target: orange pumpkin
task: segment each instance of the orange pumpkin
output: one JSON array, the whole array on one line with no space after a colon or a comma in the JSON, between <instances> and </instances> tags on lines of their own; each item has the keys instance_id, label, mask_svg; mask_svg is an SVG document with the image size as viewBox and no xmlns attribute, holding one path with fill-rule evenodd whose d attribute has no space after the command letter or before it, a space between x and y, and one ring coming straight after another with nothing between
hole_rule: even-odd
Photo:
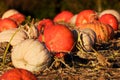
<instances>
[{"instance_id":1,"label":"orange pumpkin","mask_svg":"<svg viewBox=\"0 0 120 80\"><path fill-rule=\"evenodd\" d=\"M0 80L37 80L37 77L36 79L35 75L28 71L24 69L16 68L12 69L11 69L7 71L3 74L0 76Z\"/></svg>"},{"instance_id":2,"label":"orange pumpkin","mask_svg":"<svg viewBox=\"0 0 120 80\"><path fill-rule=\"evenodd\" d=\"M81 30L87 28L89 28L93 30L96 34L97 38L97 42L104 42L110 40L108 39L112 39L114 32L113 28L109 25L102 23L98 21L93 21L95 22L83 24L77 27Z\"/></svg>"}]
</instances>

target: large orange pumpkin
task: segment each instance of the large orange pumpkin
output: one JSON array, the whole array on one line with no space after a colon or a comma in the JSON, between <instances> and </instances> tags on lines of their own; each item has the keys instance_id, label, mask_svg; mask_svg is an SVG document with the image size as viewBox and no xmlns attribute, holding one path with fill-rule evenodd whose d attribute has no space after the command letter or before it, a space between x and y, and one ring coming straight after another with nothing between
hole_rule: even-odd
<instances>
[{"instance_id":1,"label":"large orange pumpkin","mask_svg":"<svg viewBox=\"0 0 120 80\"><path fill-rule=\"evenodd\" d=\"M84 24L83 24L77 27L81 30L87 28L89 28L93 30L96 34L97 38L97 42L104 42L110 40L113 36L114 32L113 28L109 25L96 21L93 22Z\"/></svg>"}]
</instances>

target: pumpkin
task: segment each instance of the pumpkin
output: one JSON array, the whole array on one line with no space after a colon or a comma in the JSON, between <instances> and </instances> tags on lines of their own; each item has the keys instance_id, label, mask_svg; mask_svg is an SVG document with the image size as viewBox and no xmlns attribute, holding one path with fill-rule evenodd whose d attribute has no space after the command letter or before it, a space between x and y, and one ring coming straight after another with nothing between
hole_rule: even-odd
<instances>
[{"instance_id":1,"label":"pumpkin","mask_svg":"<svg viewBox=\"0 0 120 80\"><path fill-rule=\"evenodd\" d=\"M105 10L104 10L99 14L99 18L100 17L105 14L111 14L115 16L118 22L118 29L120 29L120 14L117 10L111 9L107 9Z\"/></svg>"},{"instance_id":2,"label":"pumpkin","mask_svg":"<svg viewBox=\"0 0 120 80\"><path fill-rule=\"evenodd\" d=\"M96 34L97 38L96 37L97 41L98 42L104 42L109 40L112 39L113 35L114 35L114 31L112 27L109 25L102 23L98 21L94 21L94 22L83 24L77 27L81 30L87 28L89 28L93 30Z\"/></svg>"},{"instance_id":3,"label":"pumpkin","mask_svg":"<svg viewBox=\"0 0 120 80\"><path fill-rule=\"evenodd\" d=\"M18 24L21 24L24 20L25 22L25 15L24 15L18 11L14 9L11 9L7 10L7 11L3 13L2 18L2 19L7 18L9 18L13 20Z\"/></svg>"},{"instance_id":4,"label":"pumpkin","mask_svg":"<svg viewBox=\"0 0 120 80\"><path fill-rule=\"evenodd\" d=\"M96 34L92 29L88 28L85 29L81 30L78 30L78 38L77 45L78 49L81 48L85 51L89 52L90 50L91 52L94 45L96 42Z\"/></svg>"},{"instance_id":5,"label":"pumpkin","mask_svg":"<svg viewBox=\"0 0 120 80\"><path fill-rule=\"evenodd\" d=\"M43 27L45 27L45 28L53 25L53 21L49 19L44 19L39 21L38 20L37 28L39 32L40 32Z\"/></svg>"},{"instance_id":6,"label":"pumpkin","mask_svg":"<svg viewBox=\"0 0 120 80\"><path fill-rule=\"evenodd\" d=\"M86 9L88 10L83 10L78 13L75 24L77 26L85 23L94 22L92 21L96 20L97 16L98 17L95 11L90 9Z\"/></svg>"},{"instance_id":7,"label":"pumpkin","mask_svg":"<svg viewBox=\"0 0 120 80\"><path fill-rule=\"evenodd\" d=\"M31 39L27 39L25 40L13 47L11 54L12 63L14 67L19 68L25 69L29 71L34 72L36 73L45 69L49 66L51 59L51 55L42 43L41 43L37 40Z\"/></svg>"},{"instance_id":8,"label":"pumpkin","mask_svg":"<svg viewBox=\"0 0 120 80\"><path fill-rule=\"evenodd\" d=\"M0 19L0 32L10 29L15 28L19 27L18 26L15 21L12 21L14 20L7 18L3 18L5 19Z\"/></svg>"},{"instance_id":9,"label":"pumpkin","mask_svg":"<svg viewBox=\"0 0 120 80\"><path fill-rule=\"evenodd\" d=\"M113 29L115 31L119 30L118 29L118 21L114 15L110 14L106 14L102 15L99 19L99 21L105 24L109 24Z\"/></svg>"},{"instance_id":10,"label":"pumpkin","mask_svg":"<svg viewBox=\"0 0 120 80\"><path fill-rule=\"evenodd\" d=\"M27 34L22 30L18 28L15 28L11 29L4 31L0 33L0 42L11 42L9 43L13 46L16 45L24 40L28 38Z\"/></svg>"},{"instance_id":11,"label":"pumpkin","mask_svg":"<svg viewBox=\"0 0 120 80\"><path fill-rule=\"evenodd\" d=\"M42 19L44 20L40 20L37 25L37 27L39 34L38 40L41 42L44 42L44 36L43 36L45 29L48 29L54 25L53 21L49 19Z\"/></svg>"},{"instance_id":12,"label":"pumpkin","mask_svg":"<svg viewBox=\"0 0 120 80\"><path fill-rule=\"evenodd\" d=\"M37 80L37 79L34 74L33 75L30 71L23 69L18 68L14 68L12 69L11 69L3 73L1 77L0 75L0 80Z\"/></svg>"},{"instance_id":13,"label":"pumpkin","mask_svg":"<svg viewBox=\"0 0 120 80\"><path fill-rule=\"evenodd\" d=\"M7 11L3 13L2 18L2 19L10 17L10 16L15 14L20 12L18 12L18 11L14 9L9 9L11 10L7 10Z\"/></svg>"},{"instance_id":14,"label":"pumpkin","mask_svg":"<svg viewBox=\"0 0 120 80\"><path fill-rule=\"evenodd\" d=\"M72 31L66 26L62 24L44 24L46 25L42 27L44 27L43 33L40 33L39 37L39 41L42 42L44 42L48 50L54 54L52 55L56 55L56 53L61 53L65 54L69 52L73 49L74 43L74 37Z\"/></svg>"},{"instance_id":15,"label":"pumpkin","mask_svg":"<svg viewBox=\"0 0 120 80\"><path fill-rule=\"evenodd\" d=\"M53 20L55 22L59 22L57 23L61 22L64 22L69 23L71 18L73 17L73 13L69 11L65 10L61 12L56 15Z\"/></svg>"},{"instance_id":16,"label":"pumpkin","mask_svg":"<svg viewBox=\"0 0 120 80\"><path fill-rule=\"evenodd\" d=\"M105 9L107 10L103 10L99 15L99 17L100 17L105 14L111 14L114 15L117 19L119 23L120 21L120 16L119 12L113 9Z\"/></svg>"},{"instance_id":17,"label":"pumpkin","mask_svg":"<svg viewBox=\"0 0 120 80\"><path fill-rule=\"evenodd\" d=\"M48 50L52 52L70 52L72 49L74 45L74 39L72 31L66 26L64 25L58 24L56 24L51 27L48 28L50 29L45 29L44 32L43 37L44 35L45 44Z\"/></svg>"}]
</instances>

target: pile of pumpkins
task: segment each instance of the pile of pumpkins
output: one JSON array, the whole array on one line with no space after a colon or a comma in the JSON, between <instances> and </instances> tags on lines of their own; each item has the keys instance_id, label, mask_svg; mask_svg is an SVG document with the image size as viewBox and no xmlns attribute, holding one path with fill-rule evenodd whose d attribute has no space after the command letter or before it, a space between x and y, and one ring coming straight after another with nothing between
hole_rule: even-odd
<instances>
[{"instance_id":1,"label":"pile of pumpkins","mask_svg":"<svg viewBox=\"0 0 120 80\"><path fill-rule=\"evenodd\" d=\"M106 10L102 11L104 12L98 13L93 10L83 10L76 14L74 14L71 12L66 10L59 13L55 16L53 20L49 19L44 19L36 21L25 23L26 19L26 16L18 11L14 9L10 9L3 14L0 20L0 43L3 42L9 42L8 44L12 46L11 53L11 57L12 63L15 68L18 68L27 70L32 73L37 73L44 70L49 66L51 65L51 61L53 57L55 57L60 58L69 53L76 47L76 44L79 44L78 48L80 48L87 52L91 52L94 47L95 43L102 43L110 40L114 38L114 32L118 30L120 21L120 14L115 10ZM13 74L9 72L7 73L0 77L0 80L5 79L5 75L8 77L10 77L10 74ZM15 72L19 70L15 69L14 69ZM14 80L19 80L15 78ZM35 80L37 79L33 79L31 80ZM15 74L17 75L18 74L14 73ZM6 74L9 74L8 76ZM30 80L32 79L27 79Z\"/></svg>"}]
</instances>

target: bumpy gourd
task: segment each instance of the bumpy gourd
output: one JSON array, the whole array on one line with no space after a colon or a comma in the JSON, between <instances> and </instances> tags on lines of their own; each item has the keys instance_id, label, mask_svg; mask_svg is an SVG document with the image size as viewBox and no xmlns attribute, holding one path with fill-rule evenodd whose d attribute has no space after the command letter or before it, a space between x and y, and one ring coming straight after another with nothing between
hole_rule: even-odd
<instances>
[{"instance_id":1,"label":"bumpy gourd","mask_svg":"<svg viewBox=\"0 0 120 80\"><path fill-rule=\"evenodd\" d=\"M51 55L48 51L44 46L42 46L44 45L37 40L31 39L27 39L23 41L17 45L13 47L11 55L13 65L17 68L22 68L28 70L32 72L38 72L43 70L47 67L49 66L51 59Z\"/></svg>"}]
</instances>

